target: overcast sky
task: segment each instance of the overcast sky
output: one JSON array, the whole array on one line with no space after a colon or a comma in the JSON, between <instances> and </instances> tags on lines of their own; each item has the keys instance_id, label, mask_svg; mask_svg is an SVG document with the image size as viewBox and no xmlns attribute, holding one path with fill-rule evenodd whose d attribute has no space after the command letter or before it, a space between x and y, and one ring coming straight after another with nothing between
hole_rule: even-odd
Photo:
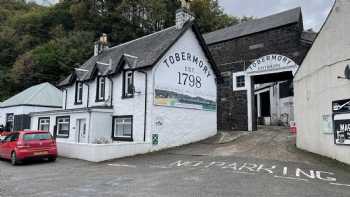
<instances>
[{"instance_id":1,"label":"overcast sky","mask_svg":"<svg viewBox=\"0 0 350 197\"><path fill-rule=\"evenodd\" d=\"M224 10L227 13L234 16L253 16L258 18L266 16L286 10L290 9L301 6L302 8L305 29L313 28L316 32L320 29L334 3L334 0L218 0L220 5Z\"/></svg>"}]
</instances>

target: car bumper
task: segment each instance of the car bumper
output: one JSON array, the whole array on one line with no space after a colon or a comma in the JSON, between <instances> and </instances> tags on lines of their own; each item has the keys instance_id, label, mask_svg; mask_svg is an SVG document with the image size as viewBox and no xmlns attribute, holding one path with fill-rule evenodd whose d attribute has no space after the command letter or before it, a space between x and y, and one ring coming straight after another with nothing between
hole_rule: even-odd
<instances>
[{"instance_id":1,"label":"car bumper","mask_svg":"<svg viewBox=\"0 0 350 197\"><path fill-rule=\"evenodd\" d=\"M20 149L16 150L16 155L19 160L23 160L33 158L40 158L53 157L57 157L57 148L49 148L47 149L40 149L30 150Z\"/></svg>"}]
</instances>

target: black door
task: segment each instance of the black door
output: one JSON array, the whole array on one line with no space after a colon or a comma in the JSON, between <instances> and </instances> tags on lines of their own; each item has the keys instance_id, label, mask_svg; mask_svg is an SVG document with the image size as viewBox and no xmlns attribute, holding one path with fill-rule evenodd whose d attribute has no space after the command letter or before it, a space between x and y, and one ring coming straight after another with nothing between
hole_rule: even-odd
<instances>
[{"instance_id":1,"label":"black door","mask_svg":"<svg viewBox=\"0 0 350 197\"><path fill-rule=\"evenodd\" d=\"M261 115L263 117L270 117L271 115L270 98L270 91L266 91L268 92L264 92L260 94L260 99Z\"/></svg>"}]
</instances>

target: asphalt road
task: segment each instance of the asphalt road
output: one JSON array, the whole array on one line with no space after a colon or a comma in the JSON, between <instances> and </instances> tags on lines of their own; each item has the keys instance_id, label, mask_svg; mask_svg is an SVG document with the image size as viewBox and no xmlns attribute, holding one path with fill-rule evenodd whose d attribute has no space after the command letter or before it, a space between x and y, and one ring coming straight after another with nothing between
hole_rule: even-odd
<instances>
[{"instance_id":1,"label":"asphalt road","mask_svg":"<svg viewBox=\"0 0 350 197\"><path fill-rule=\"evenodd\" d=\"M29 197L54 196L111 196L115 197L132 196L148 196L155 197L172 196L176 197L183 196L187 197L198 196L230 196L245 197L262 196L271 197L276 196L295 197L312 196L323 197L350 197L350 170L349 166L296 149L293 145L294 138L284 131L274 130L272 131L261 131L255 134L242 136L237 140L223 144L218 144L211 140L156 153L99 163L92 163L78 160L59 158L55 163L43 162L33 162L14 167L7 161L0 161L0 196L24 196Z\"/></svg>"}]
</instances>

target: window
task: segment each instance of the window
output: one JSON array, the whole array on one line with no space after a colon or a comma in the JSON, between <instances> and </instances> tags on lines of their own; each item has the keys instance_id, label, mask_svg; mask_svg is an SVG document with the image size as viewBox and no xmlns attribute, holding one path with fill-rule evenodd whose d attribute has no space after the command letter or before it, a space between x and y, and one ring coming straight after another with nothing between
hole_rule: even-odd
<instances>
[{"instance_id":1,"label":"window","mask_svg":"<svg viewBox=\"0 0 350 197\"><path fill-rule=\"evenodd\" d=\"M62 117L57 117L56 123L57 128L57 132L56 136L60 138L67 138L69 137L70 123L70 118L69 116L66 116Z\"/></svg>"},{"instance_id":2,"label":"window","mask_svg":"<svg viewBox=\"0 0 350 197\"><path fill-rule=\"evenodd\" d=\"M245 87L245 76L243 75L239 76L236 76L236 87L238 88Z\"/></svg>"},{"instance_id":3,"label":"window","mask_svg":"<svg viewBox=\"0 0 350 197\"><path fill-rule=\"evenodd\" d=\"M235 91L246 90L246 77L245 72L235 72L237 73L233 73L233 90Z\"/></svg>"},{"instance_id":4,"label":"window","mask_svg":"<svg viewBox=\"0 0 350 197\"><path fill-rule=\"evenodd\" d=\"M9 113L7 114L6 115L6 121L5 130L8 131L13 131L14 123L14 115L13 113Z\"/></svg>"},{"instance_id":5,"label":"window","mask_svg":"<svg viewBox=\"0 0 350 197\"><path fill-rule=\"evenodd\" d=\"M286 81L279 84L279 93L280 98L285 98L294 96L293 84L292 80L288 80L290 81Z\"/></svg>"},{"instance_id":6,"label":"window","mask_svg":"<svg viewBox=\"0 0 350 197\"><path fill-rule=\"evenodd\" d=\"M38 121L38 130L45 131L49 131L50 127L50 118L48 117L44 117L46 118L39 118Z\"/></svg>"},{"instance_id":7,"label":"window","mask_svg":"<svg viewBox=\"0 0 350 197\"><path fill-rule=\"evenodd\" d=\"M103 77L98 77L97 80L96 98L96 102L104 101L105 99L105 82L106 80L105 79L107 78Z\"/></svg>"},{"instance_id":8,"label":"window","mask_svg":"<svg viewBox=\"0 0 350 197\"><path fill-rule=\"evenodd\" d=\"M25 141L40 140L48 140L52 139L51 135L48 133L35 133L31 134L26 134L23 136L23 140Z\"/></svg>"},{"instance_id":9,"label":"window","mask_svg":"<svg viewBox=\"0 0 350 197\"><path fill-rule=\"evenodd\" d=\"M134 93L134 72L132 71L125 71L124 73L123 90L123 97L125 98L129 98L133 97Z\"/></svg>"},{"instance_id":10,"label":"window","mask_svg":"<svg viewBox=\"0 0 350 197\"><path fill-rule=\"evenodd\" d=\"M83 82L76 82L76 86L75 97L75 104L82 104L83 90Z\"/></svg>"},{"instance_id":11,"label":"window","mask_svg":"<svg viewBox=\"0 0 350 197\"><path fill-rule=\"evenodd\" d=\"M19 133L13 133L15 134L11 134L7 136L4 140L6 142L17 141L19 136Z\"/></svg>"},{"instance_id":12,"label":"window","mask_svg":"<svg viewBox=\"0 0 350 197\"><path fill-rule=\"evenodd\" d=\"M131 116L117 116L113 118L113 133L112 137L114 140L125 141L133 141L132 131L133 123L133 117Z\"/></svg>"}]
</instances>

